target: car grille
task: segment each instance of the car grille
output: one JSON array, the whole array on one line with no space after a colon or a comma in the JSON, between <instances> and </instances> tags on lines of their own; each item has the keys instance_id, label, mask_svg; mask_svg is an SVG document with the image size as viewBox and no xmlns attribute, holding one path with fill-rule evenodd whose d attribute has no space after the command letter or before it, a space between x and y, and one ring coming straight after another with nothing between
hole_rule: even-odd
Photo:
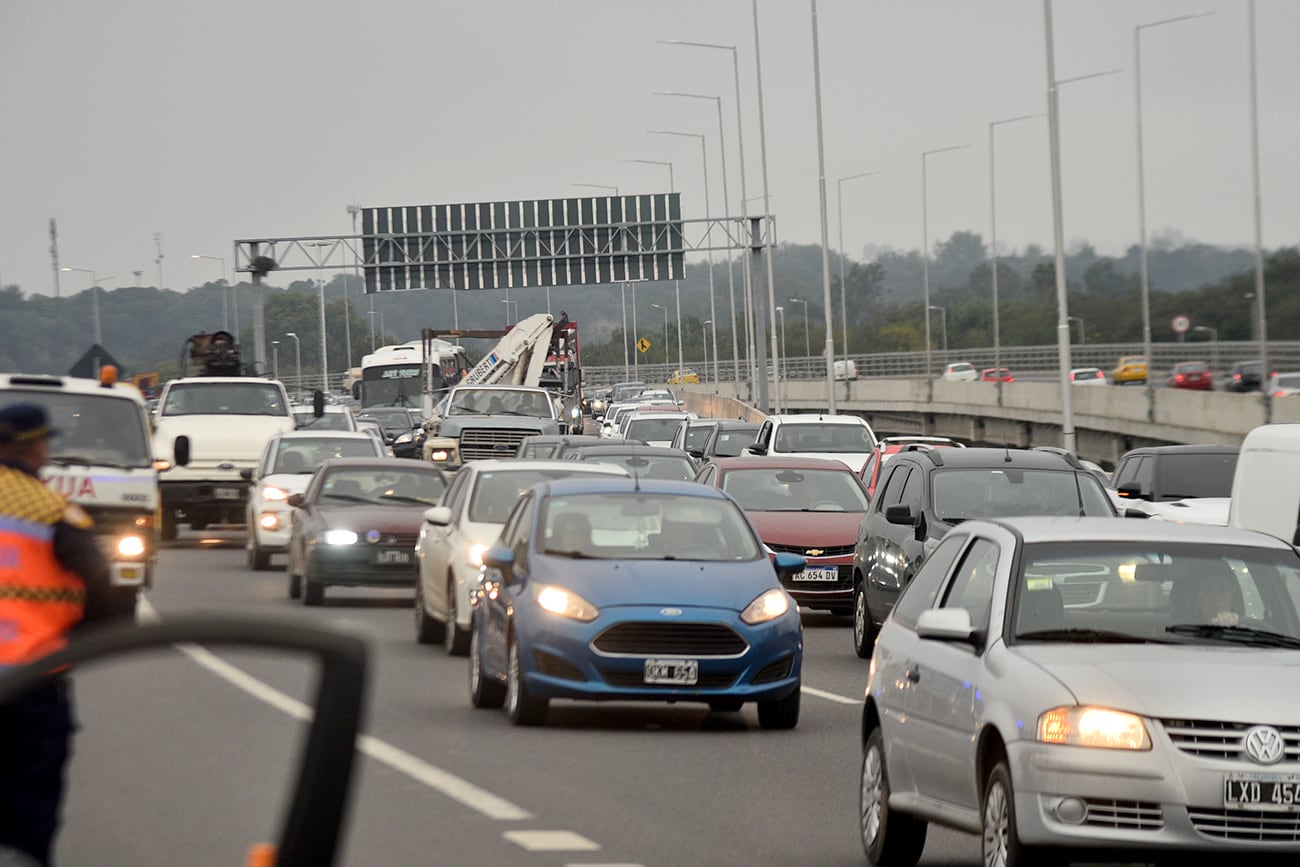
<instances>
[{"instance_id":1,"label":"car grille","mask_svg":"<svg viewBox=\"0 0 1300 867\"><path fill-rule=\"evenodd\" d=\"M1300 814L1267 812L1246 810L1231 810L1220 808L1189 808L1189 818L1196 831L1205 836L1223 840L1273 842L1300 842Z\"/></svg>"},{"instance_id":2,"label":"car grille","mask_svg":"<svg viewBox=\"0 0 1300 867\"><path fill-rule=\"evenodd\" d=\"M591 644L600 653L615 655L707 657L726 657L739 656L748 650L748 642L727 625L703 623L626 622L614 625L597 636Z\"/></svg>"},{"instance_id":3,"label":"car grille","mask_svg":"<svg viewBox=\"0 0 1300 867\"><path fill-rule=\"evenodd\" d=\"M1098 799L1086 799L1087 812L1084 820L1084 824L1096 827L1131 830L1159 830L1164 824L1161 806L1157 803Z\"/></svg>"},{"instance_id":4,"label":"car grille","mask_svg":"<svg viewBox=\"0 0 1300 867\"><path fill-rule=\"evenodd\" d=\"M513 457L520 443L528 436L538 434L537 429L489 428L482 429L469 428L462 430L460 437L460 452L462 462L481 459Z\"/></svg>"},{"instance_id":5,"label":"car grille","mask_svg":"<svg viewBox=\"0 0 1300 867\"><path fill-rule=\"evenodd\" d=\"M855 552L855 545L833 546L798 545L787 545L767 544L772 551L780 553L790 553L808 557L834 557L850 555ZM819 552L816 554L809 553L814 550Z\"/></svg>"},{"instance_id":6,"label":"car grille","mask_svg":"<svg viewBox=\"0 0 1300 867\"><path fill-rule=\"evenodd\" d=\"M1085 607L1098 605L1103 599L1106 583L1084 582L1061 582L1056 585L1061 594L1063 605L1067 607Z\"/></svg>"},{"instance_id":7,"label":"car grille","mask_svg":"<svg viewBox=\"0 0 1300 867\"><path fill-rule=\"evenodd\" d=\"M568 680L585 681L585 676L579 668L567 660L545 651L534 651L534 659L539 673Z\"/></svg>"},{"instance_id":8,"label":"car grille","mask_svg":"<svg viewBox=\"0 0 1300 867\"><path fill-rule=\"evenodd\" d=\"M723 689L731 687L736 679L736 675L728 674L700 675L696 684L691 685L675 684L646 684L642 672L602 672L602 676L609 685L617 687L657 688L672 689Z\"/></svg>"},{"instance_id":9,"label":"car grille","mask_svg":"<svg viewBox=\"0 0 1300 867\"><path fill-rule=\"evenodd\" d=\"M794 657L790 655L764 666L752 679L751 683L757 685L779 681L788 677L792 669Z\"/></svg>"},{"instance_id":10,"label":"car grille","mask_svg":"<svg viewBox=\"0 0 1300 867\"><path fill-rule=\"evenodd\" d=\"M1219 758L1236 758L1243 755L1243 736L1255 724L1249 723L1197 720L1165 719L1160 722L1173 743L1181 751L1195 756ZM1300 761L1300 726L1275 726L1282 735L1285 743L1283 761Z\"/></svg>"}]
</instances>

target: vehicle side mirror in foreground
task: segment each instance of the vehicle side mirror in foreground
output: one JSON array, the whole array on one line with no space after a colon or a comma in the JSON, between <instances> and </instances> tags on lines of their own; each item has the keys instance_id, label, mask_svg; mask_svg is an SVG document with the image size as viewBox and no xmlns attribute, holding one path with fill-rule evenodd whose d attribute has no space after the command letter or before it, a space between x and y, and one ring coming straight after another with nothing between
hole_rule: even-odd
<instances>
[{"instance_id":1,"label":"vehicle side mirror in foreground","mask_svg":"<svg viewBox=\"0 0 1300 867\"><path fill-rule=\"evenodd\" d=\"M293 493L286 500L287 504L295 508L300 508L304 501L303 493Z\"/></svg>"},{"instance_id":2,"label":"vehicle side mirror in foreground","mask_svg":"<svg viewBox=\"0 0 1300 867\"><path fill-rule=\"evenodd\" d=\"M1123 517L1127 518L1146 519L1151 517L1150 514L1139 509L1131 508L1126 508L1123 513Z\"/></svg>"},{"instance_id":3,"label":"vehicle side mirror in foreground","mask_svg":"<svg viewBox=\"0 0 1300 867\"><path fill-rule=\"evenodd\" d=\"M766 456L768 450L757 443L742 448L742 452L748 455L755 456Z\"/></svg>"},{"instance_id":4,"label":"vehicle side mirror in foreground","mask_svg":"<svg viewBox=\"0 0 1300 867\"><path fill-rule=\"evenodd\" d=\"M806 559L802 556L785 552L779 552L774 555L774 567L779 577L786 578L805 571L806 566Z\"/></svg>"},{"instance_id":5,"label":"vehicle side mirror in foreground","mask_svg":"<svg viewBox=\"0 0 1300 867\"><path fill-rule=\"evenodd\" d=\"M366 701L367 648L363 639L316 626L268 619L181 616L154 623L130 623L90 627L61 650L21 666L6 669L0 676L0 704L44 682L51 672L59 672L71 664L103 659L143 649L167 650L176 644L229 645L305 652L320 661L314 704L289 805L280 812L283 821L275 848L275 864L334 864L341 829L347 827L346 816L351 789L357 736Z\"/></svg>"},{"instance_id":6,"label":"vehicle side mirror in foreground","mask_svg":"<svg viewBox=\"0 0 1300 867\"><path fill-rule=\"evenodd\" d=\"M174 442L174 463L178 466L186 466L190 462L191 454L190 440L187 435L178 435Z\"/></svg>"},{"instance_id":7,"label":"vehicle side mirror in foreground","mask_svg":"<svg viewBox=\"0 0 1300 867\"><path fill-rule=\"evenodd\" d=\"M502 545L493 545L486 553L483 558L484 563L490 567L505 571L511 569L515 561L514 551L510 547Z\"/></svg>"},{"instance_id":8,"label":"vehicle side mirror in foreground","mask_svg":"<svg viewBox=\"0 0 1300 867\"><path fill-rule=\"evenodd\" d=\"M435 506L424 511L423 516L424 521L430 524L438 526L446 526L450 524L452 517L452 513L449 507L443 506Z\"/></svg>"},{"instance_id":9,"label":"vehicle side mirror in foreground","mask_svg":"<svg viewBox=\"0 0 1300 867\"><path fill-rule=\"evenodd\" d=\"M918 523L917 515L914 513L910 504L895 504L886 507L885 514L886 520L892 524L914 526Z\"/></svg>"},{"instance_id":10,"label":"vehicle side mirror in foreground","mask_svg":"<svg viewBox=\"0 0 1300 867\"><path fill-rule=\"evenodd\" d=\"M917 635L922 638L942 641L971 642L975 636L975 631L971 620L969 611L963 608L938 608L922 611L917 620Z\"/></svg>"},{"instance_id":11,"label":"vehicle side mirror in foreground","mask_svg":"<svg viewBox=\"0 0 1300 867\"><path fill-rule=\"evenodd\" d=\"M1149 499L1143 495L1140 484L1136 482L1129 482L1117 487L1116 492L1119 497L1129 499Z\"/></svg>"}]
</instances>

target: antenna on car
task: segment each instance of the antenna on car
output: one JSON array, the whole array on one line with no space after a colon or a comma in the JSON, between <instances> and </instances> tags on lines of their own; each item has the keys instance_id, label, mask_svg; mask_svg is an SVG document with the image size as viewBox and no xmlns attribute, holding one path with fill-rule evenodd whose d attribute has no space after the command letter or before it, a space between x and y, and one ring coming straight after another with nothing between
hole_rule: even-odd
<instances>
[{"instance_id":1,"label":"antenna on car","mask_svg":"<svg viewBox=\"0 0 1300 867\"><path fill-rule=\"evenodd\" d=\"M634 481L634 492L639 493L639 468L640 462L635 450L638 441L634 439L630 441L632 457L628 464L631 469Z\"/></svg>"}]
</instances>

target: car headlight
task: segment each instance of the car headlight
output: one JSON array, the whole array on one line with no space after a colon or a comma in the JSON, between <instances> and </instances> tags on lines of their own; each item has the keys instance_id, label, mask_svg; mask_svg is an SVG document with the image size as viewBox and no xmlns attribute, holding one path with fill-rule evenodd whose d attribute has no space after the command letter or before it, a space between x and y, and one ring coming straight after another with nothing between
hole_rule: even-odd
<instances>
[{"instance_id":1,"label":"car headlight","mask_svg":"<svg viewBox=\"0 0 1300 867\"><path fill-rule=\"evenodd\" d=\"M750 625L756 625L770 621L782 616L790 610L790 597L781 589L774 588L765 592L750 603L741 615L741 620Z\"/></svg>"},{"instance_id":2,"label":"car headlight","mask_svg":"<svg viewBox=\"0 0 1300 867\"><path fill-rule=\"evenodd\" d=\"M581 408L578 406L573 406L570 411L570 416L575 420L579 419L581 415Z\"/></svg>"},{"instance_id":3,"label":"car headlight","mask_svg":"<svg viewBox=\"0 0 1300 867\"><path fill-rule=\"evenodd\" d=\"M287 491L282 488L272 485L267 485L262 488L261 495L262 499L268 501L286 501L289 495Z\"/></svg>"},{"instance_id":4,"label":"car headlight","mask_svg":"<svg viewBox=\"0 0 1300 867\"><path fill-rule=\"evenodd\" d=\"M1100 748L1134 750L1150 750L1152 745L1144 724L1139 716L1127 712L1092 706L1056 707L1043 713L1038 719L1038 741L1049 743Z\"/></svg>"},{"instance_id":5,"label":"car headlight","mask_svg":"<svg viewBox=\"0 0 1300 867\"><path fill-rule=\"evenodd\" d=\"M409 432L399 436L394 440L394 444L407 444L414 441L414 434Z\"/></svg>"},{"instance_id":6,"label":"car headlight","mask_svg":"<svg viewBox=\"0 0 1300 867\"><path fill-rule=\"evenodd\" d=\"M469 546L467 554L468 561L472 566L479 567L483 566L483 556L490 546L482 543L475 543Z\"/></svg>"},{"instance_id":7,"label":"car headlight","mask_svg":"<svg viewBox=\"0 0 1300 867\"><path fill-rule=\"evenodd\" d=\"M272 512L265 512L260 515L258 522L259 526L267 530L273 531L279 529L280 525L280 520L279 516Z\"/></svg>"},{"instance_id":8,"label":"car headlight","mask_svg":"<svg viewBox=\"0 0 1300 867\"><path fill-rule=\"evenodd\" d=\"M590 622L598 616L598 609L576 593L554 585L542 585L537 592L537 601L540 607L547 611L560 616L584 622Z\"/></svg>"},{"instance_id":9,"label":"car headlight","mask_svg":"<svg viewBox=\"0 0 1300 867\"><path fill-rule=\"evenodd\" d=\"M118 538L116 545L116 551L118 556L132 558L141 556L145 553L146 547L144 541L140 536L128 535Z\"/></svg>"},{"instance_id":10,"label":"car headlight","mask_svg":"<svg viewBox=\"0 0 1300 867\"><path fill-rule=\"evenodd\" d=\"M357 542L358 536L356 532L344 529L333 529L325 532L323 536L323 541L328 545L351 545Z\"/></svg>"},{"instance_id":11,"label":"car headlight","mask_svg":"<svg viewBox=\"0 0 1300 867\"><path fill-rule=\"evenodd\" d=\"M446 462L449 458L449 451L442 449L432 450L430 454L431 460L435 462Z\"/></svg>"}]
</instances>

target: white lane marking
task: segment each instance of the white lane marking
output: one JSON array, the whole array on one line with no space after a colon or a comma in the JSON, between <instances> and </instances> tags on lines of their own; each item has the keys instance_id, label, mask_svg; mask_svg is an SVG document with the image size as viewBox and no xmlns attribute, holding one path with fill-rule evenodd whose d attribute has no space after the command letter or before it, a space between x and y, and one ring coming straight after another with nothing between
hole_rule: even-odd
<instances>
[{"instance_id":1,"label":"white lane marking","mask_svg":"<svg viewBox=\"0 0 1300 867\"><path fill-rule=\"evenodd\" d=\"M601 849L600 845L574 832L558 830L521 830L505 832L502 837L528 851L595 851Z\"/></svg>"},{"instance_id":2,"label":"white lane marking","mask_svg":"<svg viewBox=\"0 0 1300 867\"><path fill-rule=\"evenodd\" d=\"M813 688L805 685L801 687L801 691L805 694L842 704L855 705L859 704L862 700L847 697Z\"/></svg>"},{"instance_id":3,"label":"white lane marking","mask_svg":"<svg viewBox=\"0 0 1300 867\"><path fill-rule=\"evenodd\" d=\"M361 735L358 739L358 751L427 786L491 819L506 821L528 820L534 818L531 813L465 780L434 766L411 754L369 735ZM309 706L274 689L201 647L189 644L176 646L198 664L237 688L293 718L310 722L313 713ZM140 599L140 618L148 622L162 619L146 600Z\"/></svg>"},{"instance_id":4,"label":"white lane marking","mask_svg":"<svg viewBox=\"0 0 1300 867\"><path fill-rule=\"evenodd\" d=\"M571 862L565 867L645 867L642 864L631 862Z\"/></svg>"}]
</instances>

